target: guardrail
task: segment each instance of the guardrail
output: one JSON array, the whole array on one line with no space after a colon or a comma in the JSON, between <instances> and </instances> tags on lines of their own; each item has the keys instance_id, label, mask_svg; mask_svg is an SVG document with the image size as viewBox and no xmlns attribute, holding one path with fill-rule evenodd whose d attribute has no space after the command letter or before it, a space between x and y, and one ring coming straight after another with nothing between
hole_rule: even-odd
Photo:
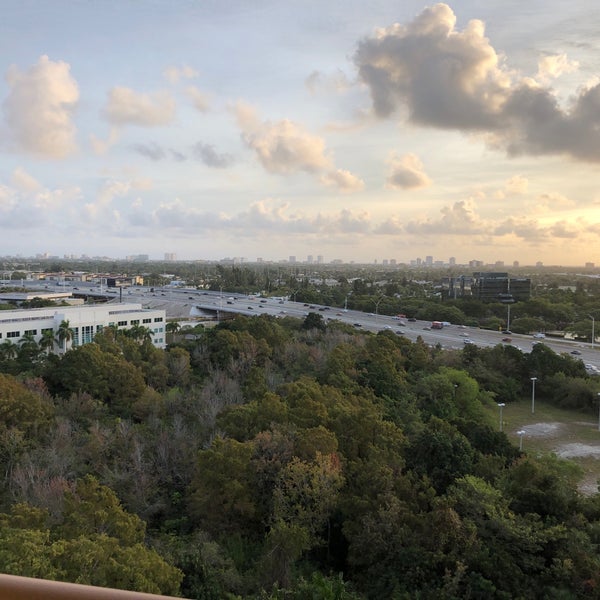
<instances>
[{"instance_id":1,"label":"guardrail","mask_svg":"<svg viewBox=\"0 0 600 600\"><path fill-rule=\"evenodd\" d=\"M16 576L12 575L0 574L0 598L14 600L147 600L174 599L174 597L168 596L128 591L69 583Z\"/></svg>"}]
</instances>

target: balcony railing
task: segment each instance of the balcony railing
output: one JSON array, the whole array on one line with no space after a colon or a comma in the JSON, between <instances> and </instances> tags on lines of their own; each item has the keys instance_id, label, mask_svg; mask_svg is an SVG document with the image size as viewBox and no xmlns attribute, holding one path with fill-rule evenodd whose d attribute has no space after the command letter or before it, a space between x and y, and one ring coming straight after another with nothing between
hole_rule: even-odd
<instances>
[{"instance_id":1,"label":"balcony railing","mask_svg":"<svg viewBox=\"0 0 600 600\"><path fill-rule=\"evenodd\" d=\"M14 600L147 600L174 599L170 596L151 594L90 586L9 575L0 574L0 598Z\"/></svg>"}]
</instances>

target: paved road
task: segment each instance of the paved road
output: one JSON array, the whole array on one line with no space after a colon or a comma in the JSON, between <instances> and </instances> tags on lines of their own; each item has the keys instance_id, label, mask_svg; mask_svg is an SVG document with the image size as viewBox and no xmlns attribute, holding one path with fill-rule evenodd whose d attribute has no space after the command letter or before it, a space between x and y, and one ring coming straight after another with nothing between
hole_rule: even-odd
<instances>
[{"instance_id":1,"label":"paved road","mask_svg":"<svg viewBox=\"0 0 600 600\"><path fill-rule=\"evenodd\" d=\"M121 297L123 302L137 302L148 308L165 309L168 318L182 320L199 317L203 314L225 312L248 315L254 315L264 313L276 316L288 316L303 318L310 312L321 314L325 320L337 320L374 332L385 329L389 329L414 341L420 336L428 345L438 344L447 349L462 349L467 341L482 347L490 347L502 343L507 336L499 332L451 325L439 330L429 329L430 322L399 320L392 317L317 305L307 305L303 303L271 298L263 299L256 296L176 288L163 288L135 287L123 289L122 293L108 293L105 289L100 290L97 285L78 283L72 286L49 286L51 290L71 291L75 294L82 294L114 297L113 302L118 302ZM535 343L543 343L558 353L567 353L589 365L600 369L600 347L562 339L549 339L537 340L529 335L511 334L509 343L525 352L529 352ZM23 282L27 286L49 291L35 282Z\"/></svg>"}]
</instances>

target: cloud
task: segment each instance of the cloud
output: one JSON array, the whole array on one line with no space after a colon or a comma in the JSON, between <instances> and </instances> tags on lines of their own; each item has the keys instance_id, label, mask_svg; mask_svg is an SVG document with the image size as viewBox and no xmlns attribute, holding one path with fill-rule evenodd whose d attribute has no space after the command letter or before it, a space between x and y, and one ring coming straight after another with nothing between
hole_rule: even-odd
<instances>
[{"instance_id":1,"label":"cloud","mask_svg":"<svg viewBox=\"0 0 600 600\"><path fill-rule=\"evenodd\" d=\"M488 232L488 224L477 214L475 203L470 200L457 201L451 206L446 206L441 209L442 216L439 219L413 220L406 223L405 228L406 232L410 234L425 235L449 234L456 235L467 235L482 234Z\"/></svg>"},{"instance_id":2,"label":"cloud","mask_svg":"<svg viewBox=\"0 0 600 600\"><path fill-rule=\"evenodd\" d=\"M475 129L497 127L497 112L505 100L510 80L505 71L501 69L498 55L485 37L483 22L476 20L470 21L463 32L455 30L456 18L450 7L444 4L438 4L425 10L408 26L396 24L378 31L375 37L364 39L359 45L354 57L361 80L369 87L375 112L380 117L388 117L401 106L406 106L413 122L445 128Z\"/></svg>"},{"instance_id":3,"label":"cloud","mask_svg":"<svg viewBox=\"0 0 600 600\"><path fill-rule=\"evenodd\" d=\"M198 77L198 72L190 66L185 65L181 67L169 66L163 71L163 75L168 82L174 85L178 83L182 80L186 80L193 79Z\"/></svg>"},{"instance_id":4,"label":"cloud","mask_svg":"<svg viewBox=\"0 0 600 600\"><path fill-rule=\"evenodd\" d=\"M109 93L108 102L103 112L110 123L117 126L132 125L147 127L163 126L173 121L175 112L175 100L167 92L158 92L151 94L142 94L125 87L115 87Z\"/></svg>"},{"instance_id":5,"label":"cloud","mask_svg":"<svg viewBox=\"0 0 600 600\"><path fill-rule=\"evenodd\" d=\"M528 179L520 175L516 175L508 180L505 186L505 190L508 194L513 195L525 195L528 191Z\"/></svg>"},{"instance_id":6,"label":"cloud","mask_svg":"<svg viewBox=\"0 0 600 600\"><path fill-rule=\"evenodd\" d=\"M547 55L540 58L538 62L538 72L536 76L536 80L545 83L551 80L559 77L563 74L572 72L578 70L580 64L576 61L570 61L565 54L560 54L558 55Z\"/></svg>"},{"instance_id":7,"label":"cloud","mask_svg":"<svg viewBox=\"0 0 600 600\"><path fill-rule=\"evenodd\" d=\"M165 150L156 143L152 142L147 144L135 144L132 148L141 155L146 157L154 161L158 161L165 158L167 154Z\"/></svg>"},{"instance_id":8,"label":"cloud","mask_svg":"<svg viewBox=\"0 0 600 600\"><path fill-rule=\"evenodd\" d=\"M316 173L332 167L331 159L325 154L325 144L323 139L307 132L300 126L287 119L274 122L267 121L261 122L253 109L247 106L238 104L236 111L237 120L242 132L242 139L247 146L254 151L262 166L270 173L287 174L302 171L310 173Z\"/></svg>"},{"instance_id":9,"label":"cloud","mask_svg":"<svg viewBox=\"0 0 600 600\"><path fill-rule=\"evenodd\" d=\"M485 36L484 24L478 20L470 20L462 31L456 29L456 16L447 4L437 4L426 9L407 25L394 24L361 41L353 57L360 79L369 88L374 114L380 118L388 118L398 111L405 111L409 121L425 126L480 133L491 147L506 151L510 156L527 155L564 155L590 162L600 162L600 83L593 82L573 93L566 107L560 106L555 90L540 85L534 78L520 77L509 69ZM564 56L545 56L540 63L539 78L545 81L577 67Z\"/></svg>"},{"instance_id":10,"label":"cloud","mask_svg":"<svg viewBox=\"0 0 600 600\"><path fill-rule=\"evenodd\" d=\"M230 155L226 153L220 154L215 150L214 146L200 142L198 142L193 148L192 152L194 156L204 164L209 167L222 169L231 166L235 159Z\"/></svg>"},{"instance_id":11,"label":"cloud","mask_svg":"<svg viewBox=\"0 0 600 600\"><path fill-rule=\"evenodd\" d=\"M254 202L247 209L234 214L212 212L185 205L179 198L171 202L163 203L151 213L150 219L143 217L139 211L141 207L137 206L129 216L130 226L139 226L141 222L155 230L166 230L173 234L192 237L204 232L226 231L238 237L299 235L303 237L317 235L335 236L368 234L371 228L371 216L365 211L357 212L345 209L332 213L318 213L314 215L291 211L288 203L280 203L270 199Z\"/></svg>"},{"instance_id":12,"label":"cloud","mask_svg":"<svg viewBox=\"0 0 600 600\"><path fill-rule=\"evenodd\" d=\"M394 155L388 160L389 170L386 183L386 187L393 189L418 189L430 186L432 182L425 172L423 164L415 154L409 153L401 157Z\"/></svg>"},{"instance_id":13,"label":"cloud","mask_svg":"<svg viewBox=\"0 0 600 600\"><path fill-rule=\"evenodd\" d=\"M323 90L327 92L343 92L349 89L352 85L345 73L338 69L336 72L330 75L326 75L318 71L314 71L305 79L305 85L311 94L315 94L319 91Z\"/></svg>"},{"instance_id":14,"label":"cloud","mask_svg":"<svg viewBox=\"0 0 600 600\"><path fill-rule=\"evenodd\" d=\"M82 196L81 189L77 187L69 187L53 189L46 188L21 168L15 170L12 176L12 187L0 185L0 229L4 230L3 235L19 230L41 227L58 230L68 217L70 207L80 200Z\"/></svg>"},{"instance_id":15,"label":"cloud","mask_svg":"<svg viewBox=\"0 0 600 600\"><path fill-rule=\"evenodd\" d=\"M17 168L14 172L12 178L12 182L13 186L22 191L31 193L40 191L42 187L40 183L22 168Z\"/></svg>"},{"instance_id":16,"label":"cloud","mask_svg":"<svg viewBox=\"0 0 600 600\"><path fill-rule=\"evenodd\" d=\"M90 134L90 142L92 149L95 154L100 156L105 155L108 151L119 139L119 130L115 127L111 127L108 136L106 140L102 140L93 134Z\"/></svg>"},{"instance_id":17,"label":"cloud","mask_svg":"<svg viewBox=\"0 0 600 600\"><path fill-rule=\"evenodd\" d=\"M320 176L318 181L328 186L336 186L343 191L355 191L362 188L362 181L350 172L335 168L331 156L327 153L324 140L320 137L308 132L298 124L286 119L274 122L260 120L255 109L243 103L238 103L234 109L243 142L253 151L266 171L273 174L285 175L302 172Z\"/></svg>"},{"instance_id":18,"label":"cloud","mask_svg":"<svg viewBox=\"0 0 600 600\"><path fill-rule=\"evenodd\" d=\"M364 182L359 178L347 170L337 169L325 173L320 179L321 182L330 187L335 187L345 192L354 192L364 190Z\"/></svg>"},{"instance_id":19,"label":"cloud","mask_svg":"<svg viewBox=\"0 0 600 600\"><path fill-rule=\"evenodd\" d=\"M186 94L190 99L194 108L200 112L204 113L208 111L210 107L210 101L209 96L205 93L201 91L195 86L189 86L186 90Z\"/></svg>"},{"instance_id":20,"label":"cloud","mask_svg":"<svg viewBox=\"0 0 600 600\"><path fill-rule=\"evenodd\" d=\"M70 67L67 63L51 61L47 56L41 56L38 62L23 73L15 65L9 68L6 78L10 90L3 104L3 109L6 121L16 147L23 151L43 158L60 159L67 157L76 151L76 129L72 120L79 97L79 91L77 83L70 73Z\"/></svg>"}]
</instances>

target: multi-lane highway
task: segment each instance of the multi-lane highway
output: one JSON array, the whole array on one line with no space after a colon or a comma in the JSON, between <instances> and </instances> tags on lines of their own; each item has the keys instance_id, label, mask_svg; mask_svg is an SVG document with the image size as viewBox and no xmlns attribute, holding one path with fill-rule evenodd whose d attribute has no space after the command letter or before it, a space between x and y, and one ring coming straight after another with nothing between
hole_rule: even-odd
<instances>
[{"instance_id":1,"label":"multi-lane highway","mask_svg":"<svg viewBox=\"0 0 600 600\"><path fill-rule=\"evenodd\" d=\"M482 347L489 347L498 344L510 344L526 352L530 352L535 343L543 343L558 353L567 353L589 365L590 373L600 366L600 353L598 347L559 338L536 339L529 335L510 334L449 324L441 329L430 329L430 321L410 321L393 317L318 305L311 305L278 298L261 298L257 296L191 289L174 288L167 286L161 288L139 287L125 288L121 291L108 291L91 284L79 282L73 285L49 286L53 291L71 291L75 295L112 297L111 302L137 302L146 307L164 309L169 319L189 320L204 315L224 315L228 313L249 315L265 314L303 318L310 312L317 312L327 321L337 320L351 325L359 329L374 332L386 329L414 341L420 336L427 344L434 345L438 344L447 349L461 349L467 342ZM26 287L49 291L37 282L23 282Z\"/></svg>"}]
</instances>

